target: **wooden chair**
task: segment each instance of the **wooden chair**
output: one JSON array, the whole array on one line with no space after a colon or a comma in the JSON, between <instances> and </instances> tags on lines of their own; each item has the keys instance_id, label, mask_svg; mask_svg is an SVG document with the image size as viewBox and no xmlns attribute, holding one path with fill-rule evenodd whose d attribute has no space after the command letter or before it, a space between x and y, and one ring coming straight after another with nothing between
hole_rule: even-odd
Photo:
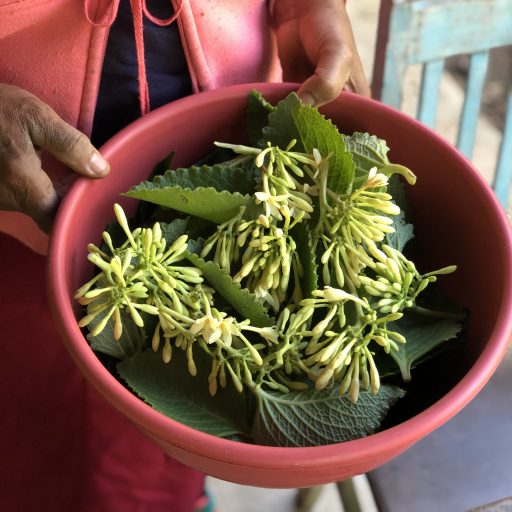
<instances>
[{"instance_id":1,"label":"wooden chair","mask_svg":"<svg viewBox=\"0 0 512 512\"><path fill-rule=\"evenodd\" d=\"M446 58L462 54L470 54L470 65L464 104L460 118L457 147L471 160L475 140L477 124L490 49L512 44L512 0L382 0L379 20L372 88L373 96L396 108L401 109L404 76L408 67L415 64L423 64L423 70L418 103L417 118L431 128L435 125L440 82ZM503 137L493 183L494 190L501 203L507 206L512 178L512 93L509 93L508 105Z\"/></svg>"}]
</instances>

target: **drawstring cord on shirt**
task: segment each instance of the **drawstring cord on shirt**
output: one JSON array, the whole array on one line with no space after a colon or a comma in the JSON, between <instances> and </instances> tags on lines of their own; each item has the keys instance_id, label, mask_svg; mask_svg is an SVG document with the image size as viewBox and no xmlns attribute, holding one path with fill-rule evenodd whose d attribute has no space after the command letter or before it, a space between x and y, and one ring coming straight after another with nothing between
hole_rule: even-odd
<instances>
[{"instance_id":1,"label":"drawstring cord on shirt","mask_svg":"<svg viewBox=\"0 0 512 512\"><path fill-rule=\"evenodd\" d=\"M133 17L136 53L138 70L139 96L141 115L147 114L150 110L150 105L149 90L147 81L144 48L143 21L143 16L145 16L155 24L162 27L167 26L174 22L180 14L183 2L180 0L173 16L167 19L161 19L154 16L149 12L146 4L146 0L130 0ZM84 0L84 12L87 19L93 26L110 27L117 17L120 0L112 0L109 9L105 10L99 21L96 21L96 15L91 16L92 4L98 5L92 0Z\"/></svg>"}]
</instances>

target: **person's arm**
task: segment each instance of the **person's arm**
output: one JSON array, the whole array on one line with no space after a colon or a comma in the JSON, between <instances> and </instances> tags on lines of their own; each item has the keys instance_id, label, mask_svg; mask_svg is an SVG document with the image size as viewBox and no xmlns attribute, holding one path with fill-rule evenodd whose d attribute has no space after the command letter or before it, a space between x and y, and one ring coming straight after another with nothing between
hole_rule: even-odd
<instances>
[{"instance_id":1,"label":"person's arm","mask_svg":"<svg viewBox=\"0 0 512 512\"><path fill-rule=\"evenodd\" d=\"M283 80L302 83L297 93L305 103L317 106L325 104L337 97L343 88L370 97L370 89L364 73L354 39L350 22L343 0L270 0L270 13L275 27L279 56L283 70Z\"/></svg>"},{"instance_id":2,"label":"person's arm","mask_svg":"<svg viewBox=\"0 0 512 512\"><path fill-rule=\"evenodd\" d=\"M18 211L30 215L44 231L49 231L58 203L58 197L52 182L41 166L41 151L46 150L70 167L74 171L85 176L96 178L104 177L109 171L108 164L90 142L86 136L65 122L46 104L25 90L6 84L0 84L0 210Z\"/></svg>"}]
</instances>

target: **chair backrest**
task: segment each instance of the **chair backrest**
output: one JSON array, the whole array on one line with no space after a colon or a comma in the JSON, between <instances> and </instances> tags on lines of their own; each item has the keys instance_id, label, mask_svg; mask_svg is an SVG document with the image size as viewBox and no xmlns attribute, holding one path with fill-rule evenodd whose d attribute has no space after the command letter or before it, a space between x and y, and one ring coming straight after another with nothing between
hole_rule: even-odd
<instances>
[{"instance_id":1,"label":"chair backrest","mask_svg":"<svg viewBox=\"0 0 512 512\"><path fill-rule=\"evenodd\" d=\"M401 108L403 80L407 67L414 64L423 64L417 118L432 128L435 122L441 77L445 58L462 54L471 54L465 99L460 119L457 146L468 158L472 156L483 88L485 80L490 49L512 44L512 0L382 0L379 21L372 88L374 97L396 108ZM493 187L499 199L504 206L508 203L510 187L512 180L512 92L509 93L503 137L494 178Z\"/></svg>"}]
</instances>

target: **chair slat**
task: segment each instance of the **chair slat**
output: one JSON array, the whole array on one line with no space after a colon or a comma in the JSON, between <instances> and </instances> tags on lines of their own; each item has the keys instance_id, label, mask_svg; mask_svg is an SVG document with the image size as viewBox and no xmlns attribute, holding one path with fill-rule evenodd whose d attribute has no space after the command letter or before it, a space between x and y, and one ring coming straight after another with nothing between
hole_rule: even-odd
<instances>
[{"instance_id":1,"label":"chair slat","mask_svg":"<svg viewBox=\"0 0 512 512\"><path fill-rule=\"evenodd\" d=\"M393 34L395 52L402 50L402 57L410 64L419 63L454 55L488 50L490 48L512 44L512 32L510 22L510 15L512 11L512 0L393 0L395 12L393 16L400 20L399 32Z\"/></svg>"},{"instance_id":2,"label":"chair slat","mask_svg":"<svg viewBox=\"0 0 512 512\"><path fill-rule=\"evenodd\" d=\"M489 51L475 53L471 55L469 72L463 109L460 121L457 146L461 152L471 159L474 146L481 101L482 92L485 80L489 57Z\"/></svg>"},{"instance_id":3,"label":"chair slat","mask_svg":"<svg viewBox=\"0 0 512 512\"><path fill-rule=\"evenodd\" d=\"M433 128L435 123L439 93L440 83L444 66L444 60L442 59L426 62L423 67L421 91L418 108L417 117L420 121L431 128Z\"/></svg>"},{"instance_id":4,"label":"chair slat","mask_svg":"<svg viewBox=\"0 0 512 512\"><path fill-rule=\"evenodd\" d=\"M504 132L498 162L493 188L499 200L503 206L507 205L509 200L510 186L512 182L512 92L509 94Z\"/></svg>"}]
</instances>

